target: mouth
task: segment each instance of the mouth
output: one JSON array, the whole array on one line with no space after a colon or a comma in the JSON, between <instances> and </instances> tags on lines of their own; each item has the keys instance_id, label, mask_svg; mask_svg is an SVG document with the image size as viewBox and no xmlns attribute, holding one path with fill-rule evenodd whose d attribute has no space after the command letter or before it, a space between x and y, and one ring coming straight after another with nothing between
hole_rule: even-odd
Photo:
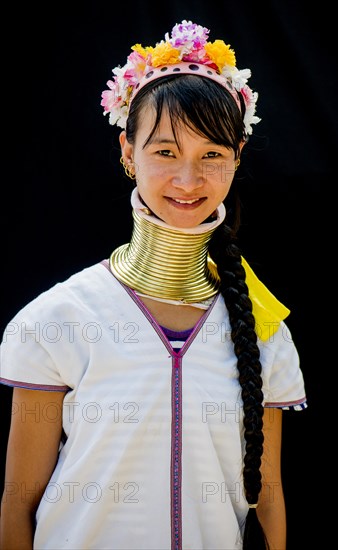
<instances>
[{"instance_id":1,"label":"mouth","mask_svg":"<svg viewBox=\"0 0 338 550\"><path fill-rule=\"evenodd\" d=\"M203 203L206 199L206 197L195 198L189 199L185 199L170 197L165 197L170 203L175 205L176 206L185 208L198 206Z\"/></svg>"}]
</instances>

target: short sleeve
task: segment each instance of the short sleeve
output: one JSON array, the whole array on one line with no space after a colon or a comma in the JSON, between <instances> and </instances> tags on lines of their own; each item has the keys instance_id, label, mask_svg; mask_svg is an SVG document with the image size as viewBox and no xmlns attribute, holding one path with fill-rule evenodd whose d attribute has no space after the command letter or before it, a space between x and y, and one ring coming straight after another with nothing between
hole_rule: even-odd
<instances>
[{"instance_id":1,"label":"short sleeve","mask_svg":"<svg viewBox=\"0 0 338 550\"><path fill-rule=\"evenodd\" d=\"M45 349L30 335L26 337L25 341L21 341L20 338L11 338L2 342L0 350L0 383L15 387L20 387L28 389L37 389L51 391L64 391L69 390L69 387L63 383L51 358Z\"/></svg>"},{"instance_id":2,"label":"short sleeve","mask_svg":"<svg viewBox=\"0 0 338 550\"><path fill-rule=\"evenodd\" d=\"M9 386L51 391L67 391L69 388L63 379L49 349L58 337L58 325L55 321L48 324L35 320L40 318L41 309L44 305L39 298L24 308L9 322L4 331L0 349L0 382Z\"/></svg>"},{"instance_id":3,"label":"short sleeve","mask_svg":"<svg viewBox=\"0 0 338 550\"><path fill-rule=\"evenodd\" d=\"M265 401L264 406L286 409L301 410L307 408L307 403L304 379L300 366L300 358L289 329L283 320L278 329L262 347L263 379L263 389Z\"/></svg>"}]
</instances>

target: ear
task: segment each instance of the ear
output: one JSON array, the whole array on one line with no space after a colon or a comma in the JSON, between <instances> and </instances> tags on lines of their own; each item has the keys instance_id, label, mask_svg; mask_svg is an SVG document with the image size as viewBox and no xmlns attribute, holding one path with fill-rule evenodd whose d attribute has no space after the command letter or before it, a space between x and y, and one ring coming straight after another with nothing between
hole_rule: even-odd
<instances>
[{"instance_id":1,"label":"ear","mask_svg":"<svg viewBox=\"0 0 338 550\"><path fill-rule=\"evenodd\" d=\"M121 148L121 153L124 161L126 165L131 164L133 161L133 147L128 141L126 137L126 133L127 132L123 131L120 133L119 140Z\"/></svg>"},{"instance_id":2,"label":"ear","mask_svg":"<svg viewBox=\"0 0 338 550\"><path fill-rule=\"evenodd\" d=\"M244 146L247 142L244 140L240 143L239 147L240 151L240 153L241 153Z\"/></svg>"}]
</instances>

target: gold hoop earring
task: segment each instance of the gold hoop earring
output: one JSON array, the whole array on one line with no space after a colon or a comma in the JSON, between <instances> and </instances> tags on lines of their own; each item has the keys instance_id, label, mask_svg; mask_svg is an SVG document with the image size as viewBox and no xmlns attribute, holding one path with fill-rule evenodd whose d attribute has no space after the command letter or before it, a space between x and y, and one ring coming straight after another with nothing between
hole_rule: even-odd
<instances>
[{"instance_id":1,"label":"gold hoop earring","mask_svg":"<svg viewBox=\"0 0 338 550\"><path fill-rule=\"evenodd\" d=\"M235 172L237 170L240 164L240 158L236 160L235 165Z\"/></svg>"},{"instance_id":2,"label":"gold hoop earring","mask_svg":"<svg viewBox=\"0 0 338 550\"><path fill-rule=\"evenodd\" d=\"M136 175L132 172L131 168L132 162L126 164L122 156L121 155L120 162L124 169L125 173L129 178L133 180L136 179Z\"/></svg>"}]
</instances>

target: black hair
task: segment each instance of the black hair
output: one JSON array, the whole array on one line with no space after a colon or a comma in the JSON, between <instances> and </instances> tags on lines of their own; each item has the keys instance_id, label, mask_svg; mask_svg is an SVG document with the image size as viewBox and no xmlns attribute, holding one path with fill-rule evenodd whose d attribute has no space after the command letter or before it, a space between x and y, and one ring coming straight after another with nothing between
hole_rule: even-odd
<instances>
[{"instance_id":1,"label":"black hair","mask_svg":"<svg viewBox=\"0 0 338 550\"><path fill-rule=\"evenodd\" d=\"M235 151L236 159L240 153L240 143L246 139L243 118L231 94L224 88L210 79L194 75L168 75L148 84L138 92L131 104L126 129L128 141L133 142L138 122L138 114L145 103L154 105L157 114L154 126L145 144L150 140L157 128L160 121L163 108L167 109L170 115L174 137L177 138L175 127L177 122L182 123L194 131L217 144L231 148Z\"/></svg>"},{"instance_id":2,"label":"black hair","mask_svg":"<svg viewBox=\"0 0 338 550\"><path fill-rule=\"evenodd\" d=\"M252 303L249 297L245 272L241 260L241 253L236 243L238 230L240 223L240 203L237 193L232 192L233 184L226 200L227 218L215 231L209 244L209 254L216 264L220 280L220 290L227 308L231 325L231 335L237 360L244 416L244 436L246 443L243 470L244 489L246 498L249 504L256 504L262 487L260 468L263 451L263 400L260 355L255 328L255 319L252 312ZM179 148L180 144L175 128L179 124L183 124L200 135L219 145L233 149L236 160L240 155L240 144L247 140L243 120L246 105L241 101L241 113L230 92L212 80L195 75L171 75L151 82L139 91L131 104L126 129L126 138L133 145L144 106L152 105L157 113L154 125L143 146L147 144L157 129L164 109L169 113L173 134ZM255 508L249 508L244 528L243 543L243 550L266 550L269 546L257 516ZM232 219L229 224L227 200L232 199Z\"/></svg>"}]
</instances>

